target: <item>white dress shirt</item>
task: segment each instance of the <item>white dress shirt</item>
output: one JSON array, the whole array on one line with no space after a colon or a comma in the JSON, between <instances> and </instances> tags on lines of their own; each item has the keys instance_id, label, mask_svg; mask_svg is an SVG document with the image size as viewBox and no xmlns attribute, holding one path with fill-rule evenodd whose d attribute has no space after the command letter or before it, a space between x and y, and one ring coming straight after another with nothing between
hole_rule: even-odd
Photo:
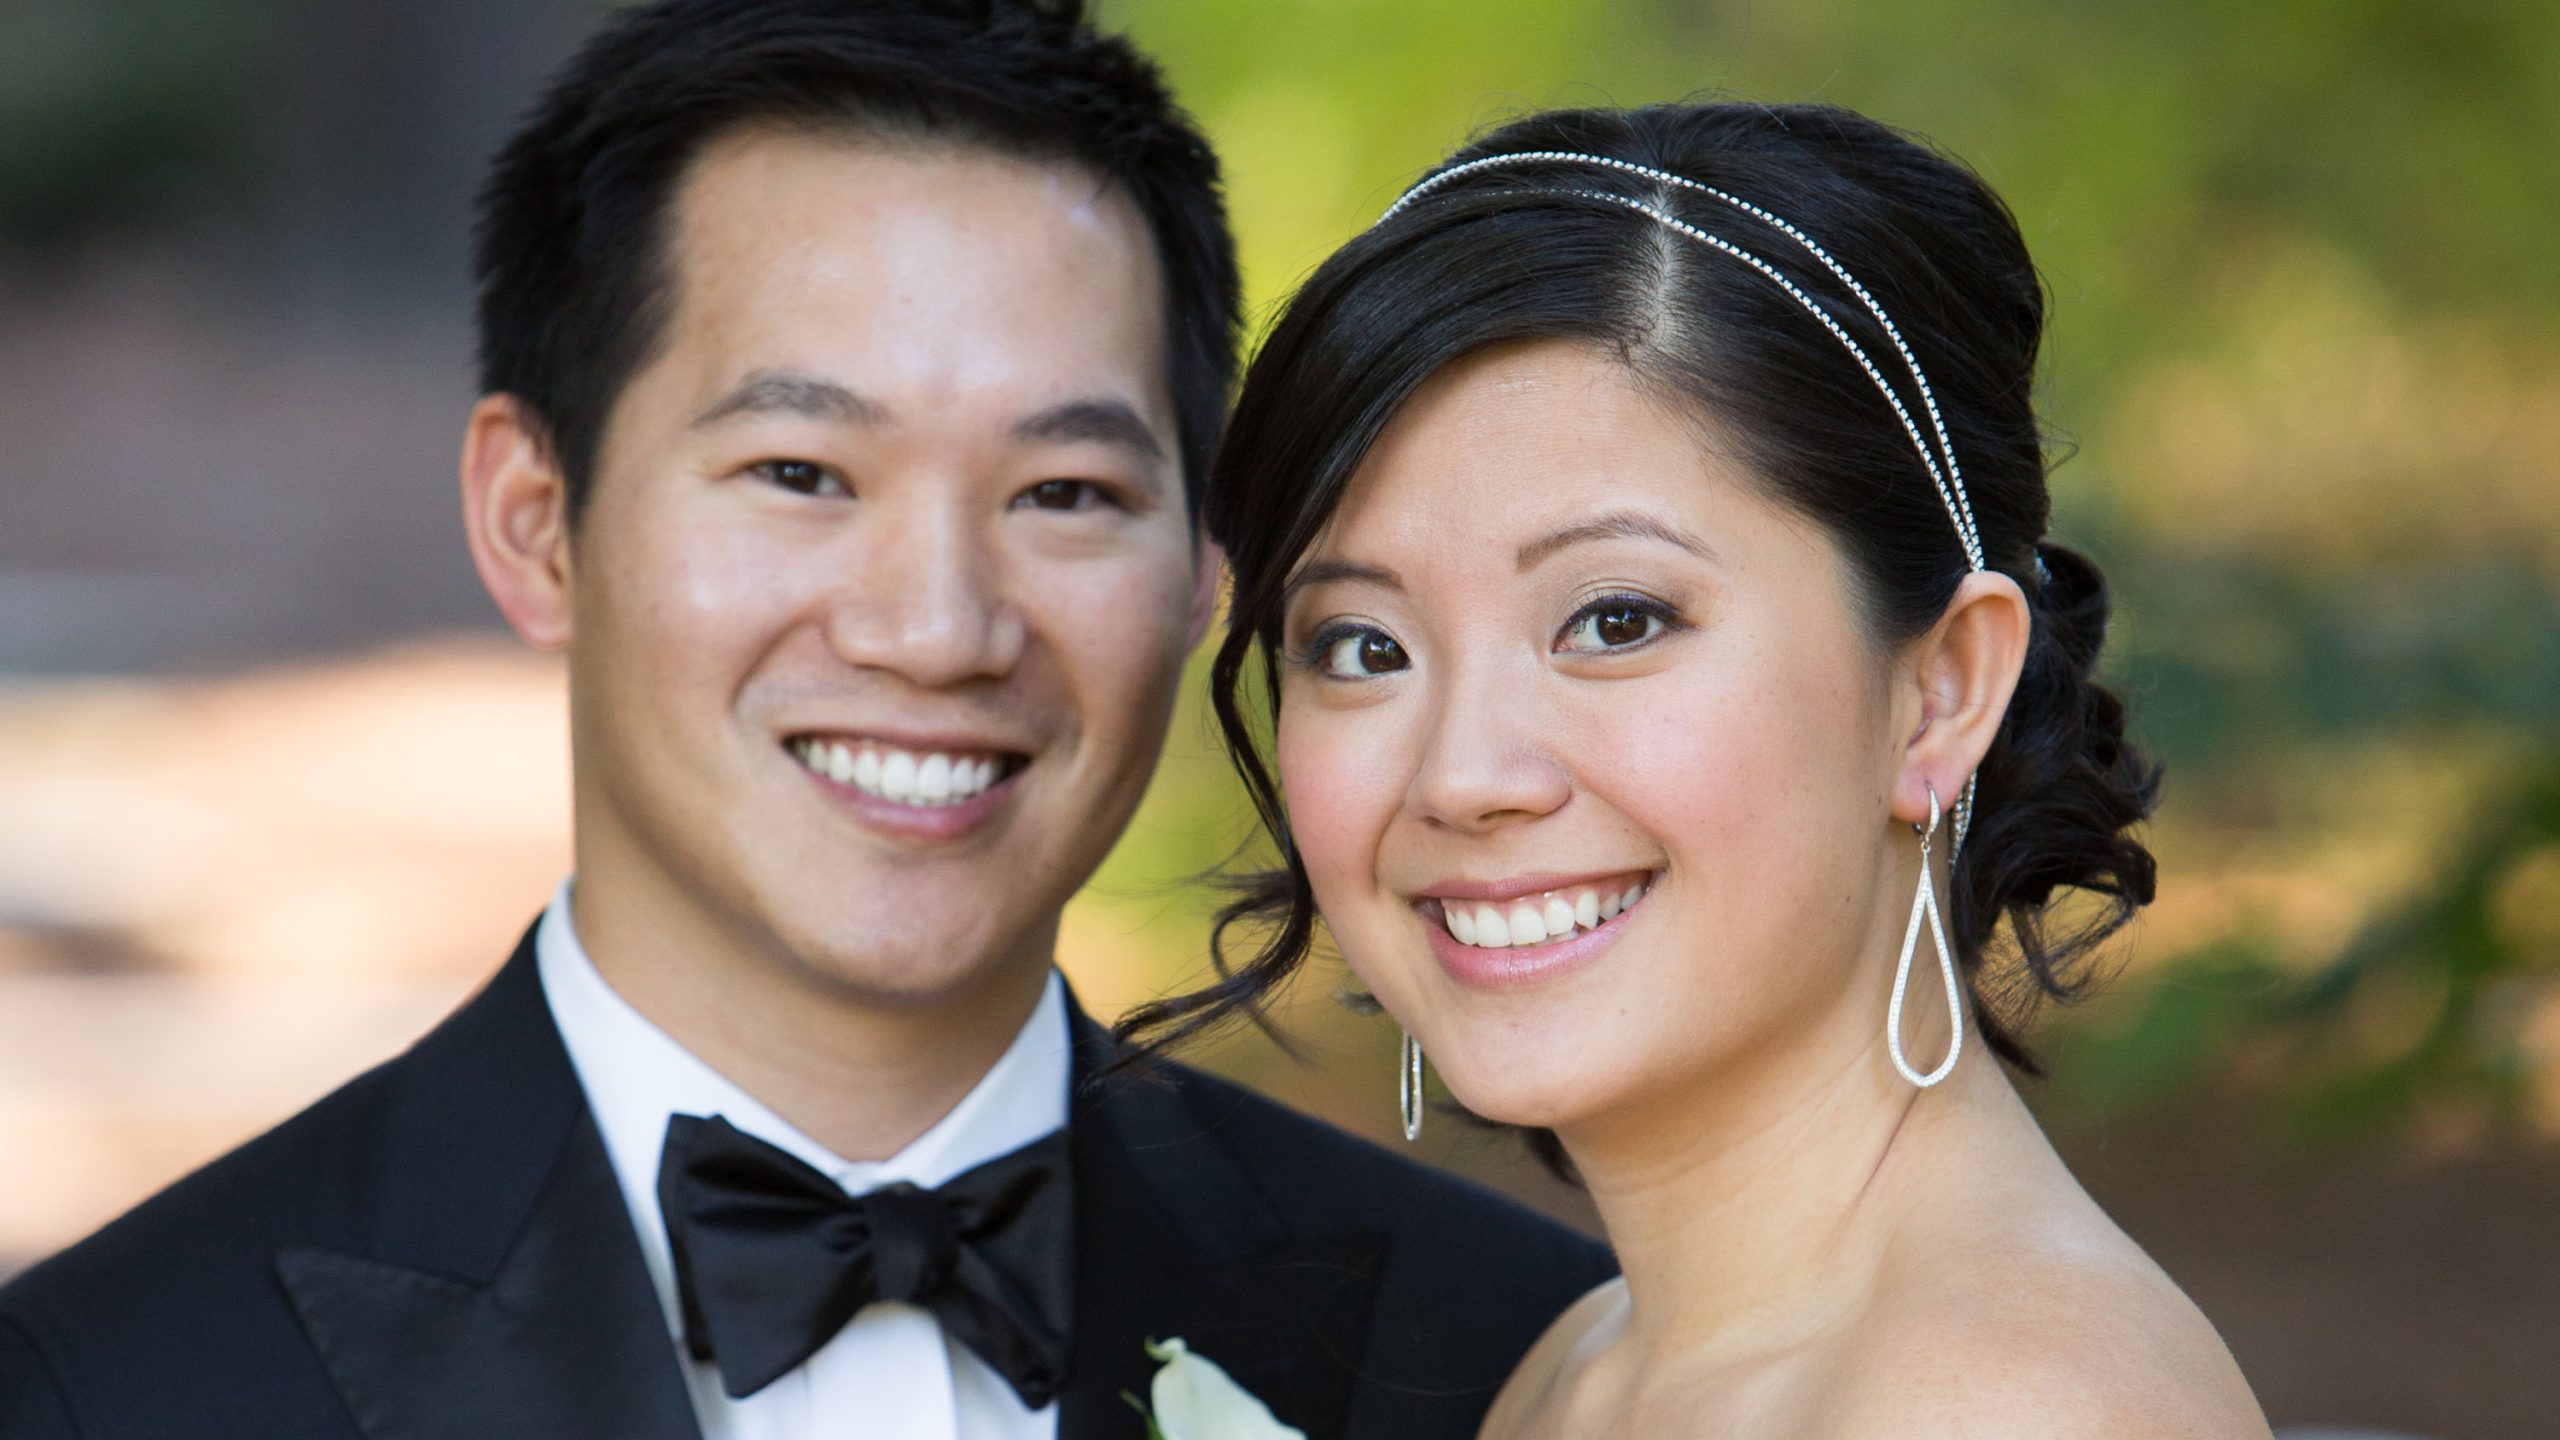
<instances>
[{"instance_id":1,"label":"white dress shirt","mask_svg":"<svg viewBox=\"0 0 2560 1440\"><path fill-rule=\"evenodd\" d=\"M902 1303L872 1303L803 1364L744 1400L726 1396L715 1365L694 1360L681 1347L681 1313L657 1184L666 1125L673 1114L720 1115L738 1129L795 1155L855 1195L899 1180L930 1188L1064 1126L1070 1077L1070 1040L1062 982L1054 971L1035 1010L1008 1050L949 1114L895 1156L882 1162L852 1163L833 1154L688 1051L613 991L587 956L574 930L565 882L539 923L535 944L540 980L616 1172L687 1381L705 1440L817 1440L821 1437L893 1436L918 1440L1055 1440L1056 1405L1029 1410L998 1372L943 1331L927 1310Z\"/></svg>"}]
</instances>

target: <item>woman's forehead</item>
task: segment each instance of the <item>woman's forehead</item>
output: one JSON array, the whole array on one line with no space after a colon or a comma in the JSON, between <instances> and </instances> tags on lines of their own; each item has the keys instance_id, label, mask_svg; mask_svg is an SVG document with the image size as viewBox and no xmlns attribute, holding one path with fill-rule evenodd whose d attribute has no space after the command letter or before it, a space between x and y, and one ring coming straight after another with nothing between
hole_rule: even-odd
<instances>
[{"instance_id":1,"label":"woman's forehead","mask_svg":"<svg viewBox=\"0 0 2560 1440\"><path fill-rule=\"evenodd\" d=\"M1764 509L1735 457L1697 420L1656 399L1620 362L1593 347L1543 341L1479 353L1446 367L1414 392L1365 457L1300 563L1364 546L1454 547L1485 556L1506 573L1537 557L1533 551L1558 533L1613 517L1622 538L1646 529L1689 536L1696 551L1714 549L1709 531L1751 525L1739 508Z\"/></svg>"}]
</instances>

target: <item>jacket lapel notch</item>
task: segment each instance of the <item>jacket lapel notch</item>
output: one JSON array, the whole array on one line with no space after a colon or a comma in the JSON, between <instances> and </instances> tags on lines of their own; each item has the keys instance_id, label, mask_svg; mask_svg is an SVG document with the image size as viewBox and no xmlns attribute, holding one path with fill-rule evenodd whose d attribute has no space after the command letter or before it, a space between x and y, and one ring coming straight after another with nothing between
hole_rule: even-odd
<instances>
[{"instance_id":1,"label":"jacket lapel notch","mask_svg":"<svg viewBox=\"0 0 2560 1440\"><path fill-rule=\"evenodd\" d=\"M348 1411L368 1440L478 1440L511 1433L569 1440L701 1440L661 1306L630 1228L627 1208L541 990L530 935L490 985L407 1056L385 1126L371 1255L292 1246L278 1255L275 1270Z\"/></svg>"}]
</instances>

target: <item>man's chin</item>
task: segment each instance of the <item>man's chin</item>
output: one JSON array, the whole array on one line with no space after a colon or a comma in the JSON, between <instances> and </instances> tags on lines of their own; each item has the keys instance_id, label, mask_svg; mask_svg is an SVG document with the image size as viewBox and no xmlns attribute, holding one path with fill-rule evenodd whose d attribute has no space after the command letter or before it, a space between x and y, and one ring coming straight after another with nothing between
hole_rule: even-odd
<instances>
[{"instance_id":1,"label":"man's chin","mask_svg":"<svg viewBox=\"0 0 2560 1440\"><path fill-rule=\"evenodd\" d=\"M890 943L859 939L865 928L857 925L790 946L792 964L814 988L833 1001L869 1009L922 1010L977 1003L1014 981L1028 988L1051 964L1047 946L995 946L982 936L921 937L902 936Z\"/></svg>"}]
</instances>

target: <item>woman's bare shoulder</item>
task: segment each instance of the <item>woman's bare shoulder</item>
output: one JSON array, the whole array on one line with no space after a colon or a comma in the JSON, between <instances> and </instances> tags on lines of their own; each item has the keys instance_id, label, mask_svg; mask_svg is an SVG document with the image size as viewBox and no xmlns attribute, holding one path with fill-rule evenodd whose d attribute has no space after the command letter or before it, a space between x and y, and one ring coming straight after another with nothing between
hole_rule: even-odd
<instances>
[{"instance_id":1,"label":"woman's bare shoulder","mask_svg":"<svg viewBox=\"0 0 2560 1440\"><path fill-rule=\"evenodd\" d=\"M1545 1432L1539 1419L1560 1377L1564 1376L1581 1356L1605 1344L1610 1333L1624 1322L1626 1299L1624 1280L1615 1276L1596 1287L1559 1314L1523 1358L1501 1390L1479 1433L1479 1440L1521 1440Z\"/></svg>"},{"instance_id":2,"label":"woman's bare shoulder","mask_svg":"<svg viewBox=\"0 0 2560 1440\"><path fill-rule=\"evenodd\" d=\"M2109 1227L2111 1235L1955 1254L1924 1265L1874 1307L1835 1350L1818 1435L1848 1438L1890 1434L1912 1440L1965 1436L1972 1440L2266 1440L2269 1429L2233 1358L2205 1316L2137 1247Z\"/></svg>"}]
</instances>

